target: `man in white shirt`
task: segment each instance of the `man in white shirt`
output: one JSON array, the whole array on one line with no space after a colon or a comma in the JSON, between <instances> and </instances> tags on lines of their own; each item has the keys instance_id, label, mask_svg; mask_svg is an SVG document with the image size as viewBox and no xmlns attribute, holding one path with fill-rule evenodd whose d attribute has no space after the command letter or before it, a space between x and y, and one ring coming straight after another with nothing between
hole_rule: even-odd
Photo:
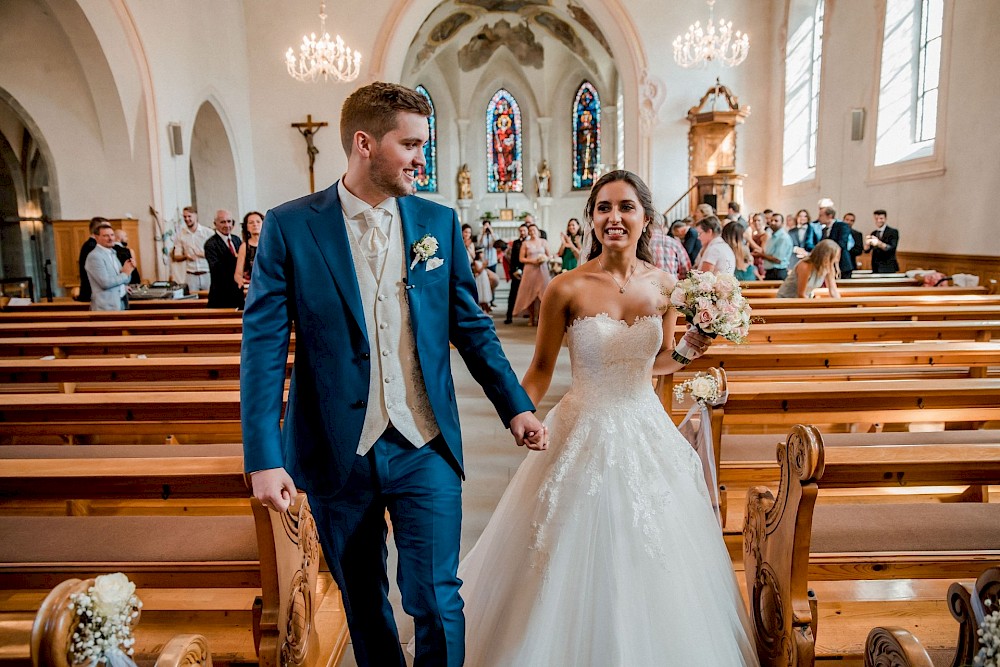
<instances>
[{"instance_id":1,"label":"man in white shirt","mask_svg":"<svg viewBox=\"0 0 1000 667\"><path fill-rule=\"evenodd\" d=\"M176 262L183 262L185 281L191 293L209 290L211 281L209 264L205 256L204 246L206 241L213 236L214 231L198 224L197 211L192 207L186 207L183 212L184 226L178 233L175 239L171 258Z\"/></svg>"}]
</instances>

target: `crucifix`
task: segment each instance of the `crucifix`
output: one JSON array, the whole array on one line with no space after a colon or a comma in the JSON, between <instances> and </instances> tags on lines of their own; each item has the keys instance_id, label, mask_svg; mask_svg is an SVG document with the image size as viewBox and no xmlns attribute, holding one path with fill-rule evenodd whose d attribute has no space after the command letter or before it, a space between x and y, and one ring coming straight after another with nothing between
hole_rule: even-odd
<instances>
[{"instance_id":1,"label":"crucifix","mask_svg":"<svg viewBox=\"0 0 1000 667\"><path fill-rule=\"evenodd\" d=\"M305 139L307 146L307 151L309 158L309 169L310 193L315 193L315 188L314 165L316 156L320 150L314 146L313 135L321 128L327 126L328 122L313 122L311 114L308 114L306 122L300 122L292 123L291 126L299 131Z\"/></svg>"}]
</instances>

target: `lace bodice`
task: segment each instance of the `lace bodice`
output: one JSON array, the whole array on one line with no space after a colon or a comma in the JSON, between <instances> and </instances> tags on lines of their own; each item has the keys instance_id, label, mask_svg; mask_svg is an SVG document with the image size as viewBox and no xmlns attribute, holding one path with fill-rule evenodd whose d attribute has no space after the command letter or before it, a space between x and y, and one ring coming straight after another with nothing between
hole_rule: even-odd
<instances>
[{"instance_id":1,"label":"lace bodice","mask_svg":"<svg viewBox=\"0 0 1000 667\"><path fill-rule=\"evenodd\" d=\"M590 394L601 393L608 400L626 400L651 391L650 380L654 358L662 345L662 317L655 315L638 317L631 325L623 320L616 320L605 314L579 318L571 324L568 331L568 342L573 380L571 393Z\"/></svg>"}]
</instances>

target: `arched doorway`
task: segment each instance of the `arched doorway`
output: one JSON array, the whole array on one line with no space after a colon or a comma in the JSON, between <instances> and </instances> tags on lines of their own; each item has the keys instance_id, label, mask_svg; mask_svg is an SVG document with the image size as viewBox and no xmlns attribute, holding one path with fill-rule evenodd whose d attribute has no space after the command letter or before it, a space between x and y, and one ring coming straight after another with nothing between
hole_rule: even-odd
<instances>
[{"instance_id":1,"label":"arched doorway","mask_svg":"<svg viewBox=\"0 0 1000 667\"><path fill-rule=\"evenodd\" d=\"M225 209L239 217L238 183L232 146L224 123L217 109L210 101L205 101L199 109L192 129L190 158L191 200L198 207L203 224L210 224L216 210Z\"/></svg>"}]
</instances>

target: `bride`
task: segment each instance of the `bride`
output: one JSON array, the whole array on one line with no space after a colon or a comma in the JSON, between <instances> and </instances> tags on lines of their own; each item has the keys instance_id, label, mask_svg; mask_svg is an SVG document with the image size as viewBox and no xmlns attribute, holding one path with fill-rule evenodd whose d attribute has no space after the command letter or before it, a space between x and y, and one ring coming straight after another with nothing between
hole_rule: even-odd
<instances>
[{"instance_id":1,"label":"bride","mask_svg":"<svg viewBox=\"0 0 1000 667\"><path fill-rule=\"evenodd\" d=\"M482 536L460 566L467 623L467 661L470 666L566 667L729 666L758 665L742 601L696 453L678 432L651 387L651 375L672 373L683 366L671 358L676 313L668 304L675 279L651 265L647 227L656 215L648 188L636 175L620 170L605 174L593 187L584 213L593 224L590 261L553 279L543 298L535 355L522 384L536 405L546 392L564 336L568 338L573 377L572 388L546 417L551 443L549 452L529 454L512 480ZM691 332L686 339L701 354L711 341Z\"/></svg>"}]
</instances>

